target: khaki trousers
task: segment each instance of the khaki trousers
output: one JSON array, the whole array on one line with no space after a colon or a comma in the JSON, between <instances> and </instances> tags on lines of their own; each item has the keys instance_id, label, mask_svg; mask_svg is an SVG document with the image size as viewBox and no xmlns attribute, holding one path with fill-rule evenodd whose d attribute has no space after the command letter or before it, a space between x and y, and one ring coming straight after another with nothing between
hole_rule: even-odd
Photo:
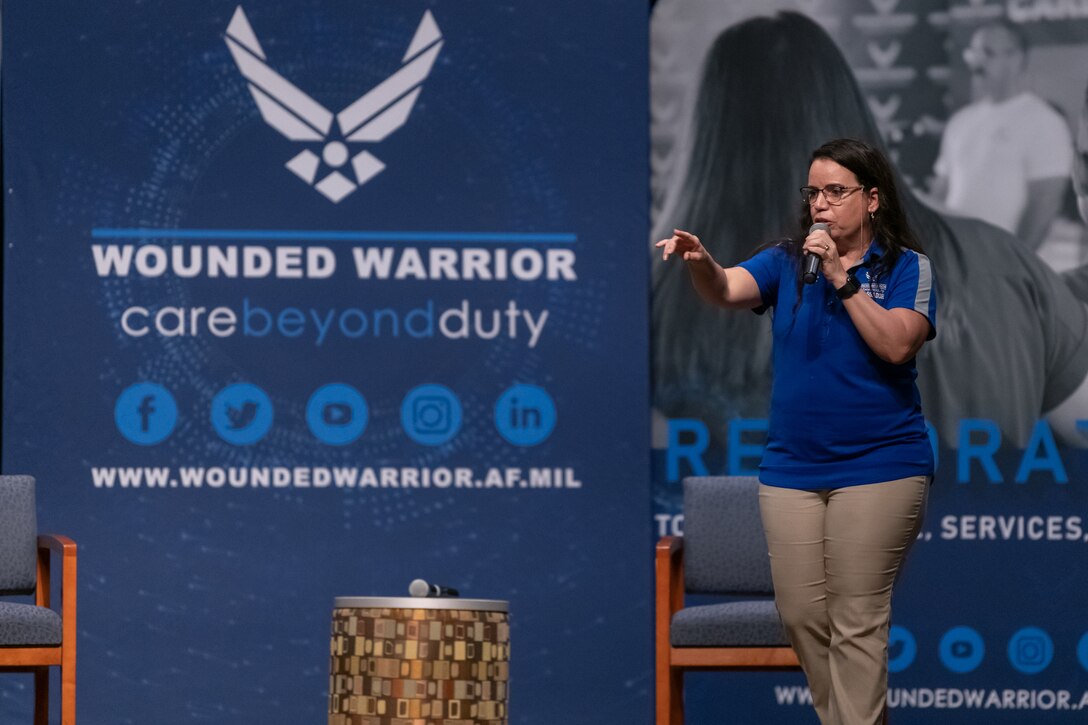
<instances>
[{"instance_id":1,"label":"khaki trousers","mask_svg":"<svg viewBox=\"0 0 1088 725\"><path fill-rule=\"evenodd\" d=\"M924 514L929 478L919 476L892 481L827 490L808 491L760 485L760 510L769 550L776 605L808 681L813 703L822 725L874 725L884 719L887 687L887 650L893 584L906 554L918 534Z\"/></svg>"}]
</instances>

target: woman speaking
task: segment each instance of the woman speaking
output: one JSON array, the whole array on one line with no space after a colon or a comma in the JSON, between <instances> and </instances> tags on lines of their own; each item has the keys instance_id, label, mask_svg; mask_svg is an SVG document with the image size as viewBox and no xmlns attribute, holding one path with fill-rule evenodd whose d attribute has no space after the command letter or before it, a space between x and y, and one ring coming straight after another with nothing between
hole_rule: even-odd
<instances>
[{"instance_id":1,"label":"woman speaking","mask_svg":"<svg viewBox=\"0 0 1088 725\"><path fill-rule=\"evenodd\" d=\"M878 149L860 141L839 138L812 152L797 238L766 246L740 265L723 269L694 234L680 230L657 243L665 258L682 256L698 295L717 306L772 311L773 368L769 432L760 468L760 508L770 554L776 604L807 678L815 707L823 725L870 725L885 717L888 639L892 586L903 560L920 527L934 461L921 410L914 359L924 342L935 337L936 293L931 266L907 224L889 162ZM818 271L814 283L806 284L806 271Z\"/></svg>"}]
</instances>

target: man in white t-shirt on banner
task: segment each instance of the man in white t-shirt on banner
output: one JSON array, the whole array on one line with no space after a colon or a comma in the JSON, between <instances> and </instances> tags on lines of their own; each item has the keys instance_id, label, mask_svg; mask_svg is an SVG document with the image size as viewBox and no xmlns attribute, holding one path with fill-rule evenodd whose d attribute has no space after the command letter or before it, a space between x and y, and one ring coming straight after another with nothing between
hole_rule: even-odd
<instances>
[{"instance_id":1,"label":"man in white t-shirt on banner","mask_svg":"<svg viewBox=\"0 0 1088 725\"><path fill-rule=\"evenodd\" d=\"M1026 89L1026 44L1019 28L1001 20L978 27L963 55L971 74L973 102L953 114L945 129L935 169L934 197L953 213L980 218L1008 230L1034 250L1041 245L1051 222L1059 213L1072 162L1072 142L1068 124L1058 111Z\"/></svg>"}]
</instances>

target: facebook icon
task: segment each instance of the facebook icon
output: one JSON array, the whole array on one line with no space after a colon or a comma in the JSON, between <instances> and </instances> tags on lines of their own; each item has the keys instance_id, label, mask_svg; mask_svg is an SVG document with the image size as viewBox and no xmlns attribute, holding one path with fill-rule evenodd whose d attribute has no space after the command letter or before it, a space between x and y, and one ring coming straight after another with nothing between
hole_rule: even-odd
<instances>
[{"instance_id":1,"label":"facebook icon","mask_svg":"<svg viewBox=\"0 0 1088 725\"><path fill-rule=\"evenodd\" d=\"M129 441L138 445L154 445L163 441L171 434L176 424L178 415L176 403L171 393L164 387L155 383L141 382L130 386L123 391L115 403L114 412L115 423L120 433Z\"/></svg>"},{"instance_id":2,"label":"facebook icon","mask_svg":"<svg viewBox=\"0 0 1088 725\"><path fill-rule=\"evenodd\" d=\"M142 400L140 405L137 410L141 418L141 423L140 428L141 432L146 434L149 430L149 422L150 414L156 411L153 404L154 396L150 395L145 395Z\"/></svg>"}]
</instances>

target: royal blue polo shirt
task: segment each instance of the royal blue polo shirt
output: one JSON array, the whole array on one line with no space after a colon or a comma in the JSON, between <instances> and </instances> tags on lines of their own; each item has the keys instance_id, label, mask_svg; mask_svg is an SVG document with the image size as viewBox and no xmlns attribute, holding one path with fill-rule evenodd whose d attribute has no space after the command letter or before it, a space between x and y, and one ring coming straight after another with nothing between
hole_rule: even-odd
<instances>
[{"instance_id":1,"label":"royal blue polo shirt","mask_svg":"<svg viewBox=\"0 0 1088 725\"><path fill-rule=\"evenodd\" d=\"M774 372L768 437L760 467L760 481L768 485L804 489L825 489L873 483L934 473L934 460L922 415L914 359L899 365L881 360L865 343L831 284L821 275L814 284L803 286L800 305L797 301L798 260L782 244L762 251L740 265L751 273L759 286L763 309L772 309L773 357ZM904 249L890 271L873 267L884 251L875 240L861 262L851 270L862 285L858 294L867 294L884 308L907 308L923 314L930 322L929 340L935 335L937 294L931 264L927 256Z\"/></svg>"}]
</instances>

